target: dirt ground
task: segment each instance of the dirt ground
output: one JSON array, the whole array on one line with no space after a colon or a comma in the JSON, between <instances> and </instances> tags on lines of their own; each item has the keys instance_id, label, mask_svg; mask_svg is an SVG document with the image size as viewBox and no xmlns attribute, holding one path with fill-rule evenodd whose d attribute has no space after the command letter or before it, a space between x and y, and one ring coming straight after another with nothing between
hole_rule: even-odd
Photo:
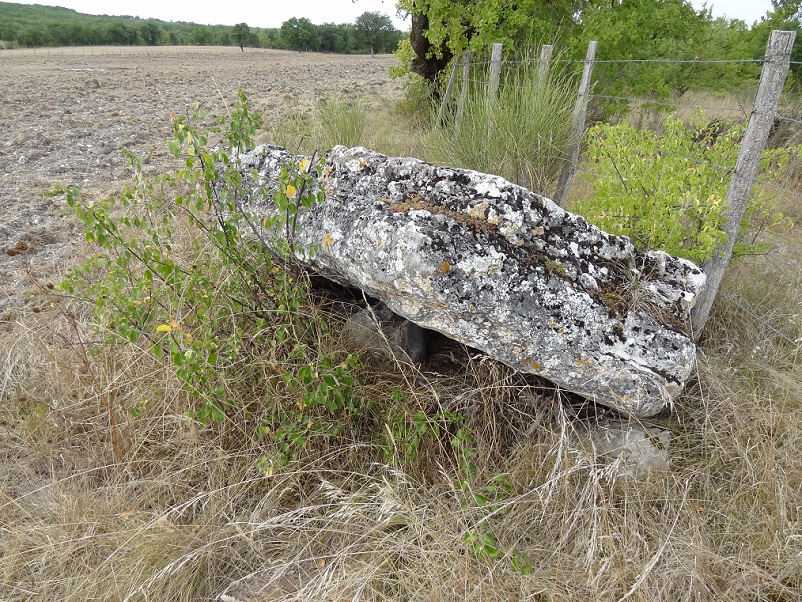
<instances>
[{"instance_id":1,"label":"dirt ground","mask_svg":"<svg viewBox=\"0 0 802 602\"><path fill-rule=\"evenodd\" d=\"M271 121L290 110L308 108L317 96L338 92L366 100L368 107L381 105L401 94L399 83L388 78L388 69L396 62L395 56L335 55L269 50L248 50L243 53L237 48L166 47L162 48L80 48L0 51L0 274L0 331L9 329L22 312L39 311L34 297L24 293L38 282L45 284L58 282L79 253L82 243L80 225L71 217L63 215L66 206L63 196L49 197L45 193L57 184L77 186L90 197L103 197L125 186L131 171L119 150L127 148L142 156L149 155L149 169L156 170L170 161L163 140L171 134L170 112L183 113L190 102L198 102L211 115L220 115L235 101L238 88L247 91L253 107Z\"/></svg>"}]
</instances>

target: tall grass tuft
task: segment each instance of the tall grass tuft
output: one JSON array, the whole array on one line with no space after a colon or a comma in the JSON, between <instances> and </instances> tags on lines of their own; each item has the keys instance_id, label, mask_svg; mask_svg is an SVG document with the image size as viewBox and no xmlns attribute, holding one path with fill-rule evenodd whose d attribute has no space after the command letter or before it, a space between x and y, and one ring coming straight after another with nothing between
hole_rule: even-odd
<instances>
[{"instance_id":1,"label":"tall grass tuft","mask_svg":"<svg viewBox=\"0 0 802 602\"><path fill-rule=\"evenodd\" d=\"M363 145L367 143L366 137L367 113L364 102L357 98L350 98L341 94L326 95L317 100L310 110L295 109L286 113L269 129L268 136L270 142L292 151L310 155L314 152L321 153L336 145L353 146Z\"/></svg>"},{"instance_id":2,"label":"tall grass tuft","mask_svg":"<svg viewBox=\"0 0 802 602\"><path fill-rule=\"evenodd\" d=\"M463 111L452 106L451 115L441 123L433 122L429 144L435 161L499 175L535 191L545 193L557 178L562 165L570 131L572 110L576 93L575 81L568 74L553 67L542 82L538 82L538 62L526 56L520 63L513 64L504 75L495 98L489 98L486 76L477 74L479 67L474 65ZM457 91L455 99L462 93Z\"/></svg>"}]
</instances>

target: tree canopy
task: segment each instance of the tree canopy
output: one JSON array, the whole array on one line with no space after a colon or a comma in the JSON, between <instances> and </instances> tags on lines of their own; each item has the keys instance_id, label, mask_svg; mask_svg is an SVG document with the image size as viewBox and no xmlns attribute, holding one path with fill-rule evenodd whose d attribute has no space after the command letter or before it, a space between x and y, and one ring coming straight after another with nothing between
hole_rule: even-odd
<instances>
[{"instance_id":1,"label":"tree canopy","mask_svg":"<svg viewBox=\"0 0 802 602\"><path fill-rule=\"evenodd\" d=\"M742 21L724 18L713 19L709 8L696 11L688 0L399 0L398 7L412 15L413 25L407 54L410 69L431 80L437 79L452 58L467 50L486 54L492 42L503 42L506 56L519 50L543 44L554 44L566 58L581 59L590 40L599 40L597 59L671 59L675 60L720 59L759 59L763 56L770 31L774 29L799 29L802 18L802 0L772 0L773 9L759 22L750 26ZM701 63L688 68L669 63L646 71L634 65L598 63L596 80L605 82L608 92L614 93L637 86L657 96L665 95L668 91L693 87L702 81L708 89L722 89L757 75L755 64L728 65L725 70L714 70ZM791 60L802 60L802 40L798 40ZM802 67L798 64L791 69L799 83Z\"/></svg>"},{"instance_id":2,"label":"tree canopy","mask_svg":"<svg viewBox=\"0 0 802 602\"><path fill-rule=\"evenodd\" d=\"M372 55L384 46L387 40L393 37L395 29L389 16L378 12L365 12L356 18L355 28L358 38L365 45L370 48L370 54Z\"/></svg>"}]
</instances>

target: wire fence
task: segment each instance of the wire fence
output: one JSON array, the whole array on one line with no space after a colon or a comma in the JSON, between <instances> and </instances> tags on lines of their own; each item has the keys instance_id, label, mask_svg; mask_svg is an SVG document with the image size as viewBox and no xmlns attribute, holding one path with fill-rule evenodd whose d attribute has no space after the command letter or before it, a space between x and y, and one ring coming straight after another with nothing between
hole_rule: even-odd
<instances>
[{"instance_id":1,"label":"wire fence","mask_svg":"<svg viewBox=\"0 0 802 602\"><path fill-rule=\"evenodd\" d=\"M756 229L744 231L738 242L752 247L753 251L739 256L738 263L754 273L756 277L787 288L789 295L802 298L802 264L797 259L802 240L796 234L796 229L776 223L767 233L759 223ZM710 102L715 96L644 97L623 93L601 91L594 93L591 87L587 92L585 102L593 102L600 106L621 104L631 114L632 108L665 113L681 110L710 112L718 117L725 116L729 122L742 124L754 117L759 108L756 102L744 99L736 101ZM798 349L802 348L802 306L791 320L777 321L762 307L751 302L736 292L738 287L731 283L721 294L719 303L729 304L761 329ZM768 54L762 59L677 59L657 58L592 60L592 64L630 66L644 69L674 67L680 71L705 66L712 70L718 69L729 70L756 67L766 69L770 58ZM761 172L753 180L753 193L759 193L764 201L787 208L802 219L802 209L799 200L802 196L802 186L796 190L794 177L777 178L768 172ZM784 124L787 139L802 144L802 115L793 112L802 104L796 98L788 98L786 103L780 102L772 111L772 133L776 135L779 124ZM659 149L659 156L685 160L692 166L703 166L718 171L725 183L734 178L737 164L723 165L700 156L686 156ZM470 85L475 88L488 85L488 78L476 74L488 69L491 73L492 60L470 61L469 69L463 69L462 86ZM537 57L519 60L503 60L504 66L535 65L546 72L550 64L581 65L587 68L588 60L557 58L549 62ZM594 182L609 175L598 172L584 155L575 169L583 179L585 188L592 190ZM512 86L524 91L533 92L537 85L525 85L501 78L492 84L494 89ZM624 214L617 215L608 210L603 217L627 221L633 218ZM797 151L792 160L796 162L794 168L802 172L802 159ZM786 61L786 65L801 65L802 61ZM756 149L760 158L766 147ZM456 66L451 78L456 82ZM736 139L739 148L744 142ZM461 94L460 102L464 102L465 95ZM587 131L583 122L583 134Z\"/></svg>"}]
</instances>

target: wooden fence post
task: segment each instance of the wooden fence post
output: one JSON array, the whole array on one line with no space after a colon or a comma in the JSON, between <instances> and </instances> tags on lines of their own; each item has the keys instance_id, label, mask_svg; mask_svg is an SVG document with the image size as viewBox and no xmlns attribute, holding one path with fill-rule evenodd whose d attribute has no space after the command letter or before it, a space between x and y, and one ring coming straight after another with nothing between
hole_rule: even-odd
<instances>
[{"instance_id":1,"label":"wooden fence post","mask_svg":"<svg viewBox=\"0 0 802 602\"><path fill-rule=\"evenodd\" d=\"M456 115L455 125L458 125L461 120L467 100L468 90L470 82L470 67L471 51L467 49L463 55L463 68L462 87Z\"/></svg>"},{"instance_id":2,"label":"wooden fence post","mask_svg":"<svg viewBox=\"0 0 802 602\"><path fill-rule=\"evenodd\" d=\"M561 207L566 201L578 163L580 150L584 132L588 101L590 94L591 80L596 50L598 45L598 41L590 41L586 55L579 91L572 118L572 127L569 139L567 157L560 175L556 191L553 200Z\"/></svg>"},{"instance_id":3,"label":"wooden fence post","mask_svg":"<svg viewBox=\"0 0 802 602\"><path fill-rule=\"evenodd\" d=\"M759 167L789 70L790 58L796 31L771 31L762 69L760 81L746 132L743 139L733 175L728 189L727 198L728 211L726 220L722 228L727 237L726 242L719 246L704 267L707 277L707 283L698 298L692 313L693 337L698 340L707 321L725 271L731 258L733 249Z\"/></svg>"},{"instance_id":4,"label":"wooden fence post","mask_svg":"<svg viewBox=\"0 0 802 602\"><path fill-rule=\"evenodd\" d=\"M541 50L538 66L537 81L537 89L542 90L547 80L550 69L550 64L553 51L553 45L544 45Z\"/></svg>"},{"instance_id":5,"label":"wooden fence post","mask_svg":"<svg viewBox=\"0 0 802 602\"><path fill-rule=\"evenodd\" d=\"M488 98L491 99L495 98L496 93L499 83L502 61L503 43L493 43L492 46L491 60L489 69L488 82Z\"/></svg>"},{"instance_id":6,"label":"wooden fence post","mask_svg":"<svg viewBox=\"0 0 802 602\"><path fill-rule=\"evenodd\" d=\"M450 97L458 68L460 63L461 57L457 57L450 75L444 95L438 111L437 119L437 123L440 124L443 122L443 117L447 103Z\"/></svg>"}]
</instances>

